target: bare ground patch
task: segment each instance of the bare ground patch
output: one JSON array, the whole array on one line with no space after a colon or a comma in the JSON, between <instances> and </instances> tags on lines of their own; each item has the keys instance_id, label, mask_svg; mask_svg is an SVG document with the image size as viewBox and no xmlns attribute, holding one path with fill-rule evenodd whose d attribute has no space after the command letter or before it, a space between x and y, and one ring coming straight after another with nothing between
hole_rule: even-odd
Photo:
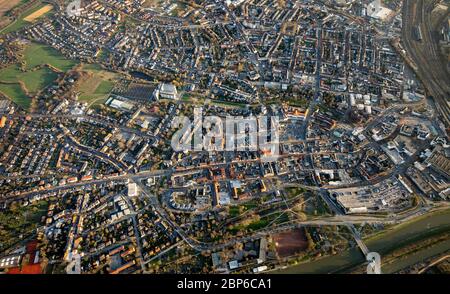
<instances>
[{"instance_id":1,"label":"bare ground patch","mask_svg":"<svg viewBox=\"0 0 450 294\"><path fill-rule=\"evenodd\" d=\"M276 251L279 257L284 258L294 255L306 250L308 247L308 242L305 231L302 227L298 229L294 229L290 231L279 233L273 236L273 240L275 241Z\"/></svg>"}]
</instances>

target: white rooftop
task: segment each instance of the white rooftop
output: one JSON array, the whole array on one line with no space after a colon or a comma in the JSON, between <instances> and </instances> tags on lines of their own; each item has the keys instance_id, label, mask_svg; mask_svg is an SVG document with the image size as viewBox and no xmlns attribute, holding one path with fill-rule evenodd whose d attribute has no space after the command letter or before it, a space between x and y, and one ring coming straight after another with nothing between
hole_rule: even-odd
<instances>
[{"instance_id":1,"label":"white rooftop","mask_svg":"<svg viewBox=\"0 0 450 294\"><path fill-rule=\"evenodd\" d=\"M160 87L160 91L165 93L176 94L177 92L177 91L176 87L172 84L163 83Z\"/></svg>"}]
</instances>

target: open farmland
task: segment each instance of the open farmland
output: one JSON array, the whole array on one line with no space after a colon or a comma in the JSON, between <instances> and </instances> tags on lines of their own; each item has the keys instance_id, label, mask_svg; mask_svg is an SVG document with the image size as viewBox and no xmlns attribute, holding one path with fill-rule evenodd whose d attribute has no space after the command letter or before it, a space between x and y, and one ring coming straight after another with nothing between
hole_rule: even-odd
<instances>
[{"instance_id":1,"label":"open farmland","mask_svg":"<svg viewBox=\"0 0 450 294\"><path fill-rule=\"evenodd\" d=\"M11 19L5 16L8 11L9 11L23 1L19 0L0 0L0 28L2 28L10 23Z\"/></svg>"},{"instance_id":2,"label":"open farmland","mask_svg":"<svg viewBox=\"0 0 450 294\"><path fill-rule=\"evenodd\" d=\"M47 5L39 1L36 2L36 3L19 15L19 17L13 22L1 30L2 33L8 33L16 31L17 31L31 23L27 21L26 22L25 18L30 15L39 10Z\"/></svg>"},{"instance_id":3,"label":"open farmland","mask_svg":"<svg viewBox=\"0 0 450 294\"><path fill-rule=\"evenodd\" d=\"M49 4L48 4L44 6L30 14L24 18L24 20L29 22L33 22L37 19L41 17L53 9L53 6Z\"/></svg>"},{"instance_id":4,"label":"open farmland","mask_svg":"<svg viewBox=\"0 0 450 294\"><path fill-rule=\"evenodd\" d=\"M0 16L4 16L7 12L17 5L23 1L20 0L0 0Z\"/></svg>"}]
</instances>

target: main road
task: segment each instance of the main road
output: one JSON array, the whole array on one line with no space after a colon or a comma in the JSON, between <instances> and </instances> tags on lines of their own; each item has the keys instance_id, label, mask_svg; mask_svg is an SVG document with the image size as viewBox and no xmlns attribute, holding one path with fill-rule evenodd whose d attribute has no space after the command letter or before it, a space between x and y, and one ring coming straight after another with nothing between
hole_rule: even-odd
<instances>
[{"instance_id":1,"label":"main road","mask_svg":"<svg viewBox=\"0 0 450 294\"><path fill-rule=\"evenodd\" d=\"M315 109L318 104L319 104L321 96L320 88L321 84L321 78L322 56L322 26L323 24L320 18L317 22L317 32L316 55L316 61L315 86L315 90L313 99L310 103L307 111L306 116L300 128L300 140L306 140L307 138L308 127L311 117L312 113Z\"/></svg>"}]
</instances>

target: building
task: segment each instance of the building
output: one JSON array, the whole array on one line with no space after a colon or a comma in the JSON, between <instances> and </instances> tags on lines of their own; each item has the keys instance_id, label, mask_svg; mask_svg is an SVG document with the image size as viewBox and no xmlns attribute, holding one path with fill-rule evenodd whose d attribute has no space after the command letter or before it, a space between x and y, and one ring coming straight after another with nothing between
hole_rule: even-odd
<instances>
[{"instance_id":1,"label":"building","mask_svg":"<svg viewBox=\"0 0 450 294\"><path fill-rule=\"evenodd\" d=\"M375 19L385 20L392 12L391 10L381 5L381 0L375 0L367 5L366 10L367 16L368 16Z\"/></svg>"},{"instance_id":2,"label":"building","mask_svg":"<svg viewBox=\"0 0 450 294\"><path fill-rule=\"evenodd\" d=\"M173 84L161 83L155 90L154 95L155 99L161 99L159 98L167 99L171 99L175 100L178 99L178 93L176 88Z\"/></svg>"},{"instance_id":3,"label":"building","mask_svg":"<svg viewBox=\"0 0 450 294\"><path fill-rule=\"evenodd\" d=\"M441 173L449 177L450 177L450 159L445 156L440 150L435 150L426 161L426 163L430 165L432 168Z\"/></svg>"},{"instance_id":4,"label":"building","mask_svg":"<svg viewBox=\"0 0 450 294\"><path fill-rule=\"evenodd\" d=\"M243 0L226 0L225 2L227 6L229 6L234 5L232 6L236 7L243 3L245 1Z\"/></svg>"},{"instance_id":5,"label":"building","mask_svg":"<svg viewBox=\"0 0 450 294\"><path fill-rule=\"evenodd\" d=\"M6 118L7 117L3 116L2 117L0 120L0 128L4 128L6 123Z\"/></svg>"},{"instance_id":6,"label":"building","mask_svg":"<svg viewBox=\"0 0 450 294\"><path fill-rule=\"evenodd\" d=\"M19 266L19 265L21 261L21 255L17 254L16 255L12 255L6 256L0 259L0 269L15 267Z\"/></svg>"},{"instance_id":7,"label":"building","mask_svg":"<svg viewBox=\"0 0 450 294\"><path fill-rule=\"evenodd\" d=\"M128 197L133 197L137 196L138 192L137 184L135 183L129 183L128 186Z\"/></svg>"},{"instance_id":8,"label":"building","mask_svg":"<svg viewBox=\"0 0 450 294\"><path fill-rule=\"evenodd\" d=\"M414 183L419 190L427 196L431 196L432 195L434 191L428 180L416 169L411 167L410 166L407 170L406 174L410 180Z\"/></svg>"}]
</instances>

